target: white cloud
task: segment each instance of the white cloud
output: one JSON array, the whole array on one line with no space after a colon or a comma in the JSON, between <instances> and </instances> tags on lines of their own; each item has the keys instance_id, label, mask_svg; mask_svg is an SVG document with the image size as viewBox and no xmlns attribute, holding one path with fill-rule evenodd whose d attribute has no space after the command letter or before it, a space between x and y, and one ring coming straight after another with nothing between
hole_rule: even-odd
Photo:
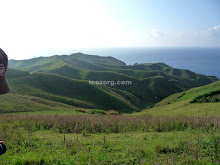
<instances>
[{"instance_id":1,"label":"white cloud","mask_svg":"<svg viewBox=\"0 0 220 165\"><path fill-rule=\"evenodd\" d=\"M220 36L220 25L216 25L218 26L215 26L206 30L202 32L202 35L205 35L206 37L215 38L219 38Z\"/></svg>"},{"instance_id":2,"label":"white cloud","mask_svg":"<svg viewBox=\"0 0 220 165\"><path fill-rule=\"evenodd\" d=\"M155 29L154 28L151 32L151 35L156 38L162 38L166 37L166 34L163 32L159 30Z\"/></svg>"},{"instance_id":3,"label":"white cloud","mask_svg":"<svg viewBox=\"0 0 220 165\"><path fill-rule=\"evenodd\" d=\"M219 25L212 27L202 31L194 33L192 36L192 37L196 43L197 42L200 46L216 47L220 47L220 25Z\"/></svg>"},{"instance_id":4,"label":"white cloud","mask_svg":"<svg viewBox=\"0 0 220 165\"><path fill-rule=\"evenodd\" d=\"M208 31L215 32L220 32L220 25L216 25L218 26L214 26L213 28L208 29Z\"/></svg>"}]
</instances>

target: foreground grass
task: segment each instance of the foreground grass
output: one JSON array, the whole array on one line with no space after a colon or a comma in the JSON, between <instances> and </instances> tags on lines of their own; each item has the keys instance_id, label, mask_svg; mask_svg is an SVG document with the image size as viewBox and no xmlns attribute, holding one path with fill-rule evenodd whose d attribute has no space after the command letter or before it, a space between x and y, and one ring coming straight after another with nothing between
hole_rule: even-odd
<instances>
[{"instance_id":1,"label":"foreground grass","mask_svg":"<svg viewBox=\"0 0 220 165\"><path fill-rule=\"evenodd\" d=\"M15 137L10 141L7 142L8 150L6 154L1 157L0 163L3 164L161 164L170 164L174 163L181 164L217 164L218 160L215 157L215 147L212 143L213 139L212 135L201 133L200 135L200 141L198 141L198 136L195 131L181 132L183 131L169 132L164 132L160 133L156 132L151 132L147 133L141 132L134 132L125 134L121 133L115 134L63 134L50 131L39 131L32 133L26 133L19 137ZM24 133L21 129L20 131Z\"/></svg>"},{"instance_id":2,"label":"foreground grass","mask_svg":"<svg viewBox=\"0 0 220 165\"><path fill-rule=\"evenodd\" d=\"M142 116L130 117L126 116L78 115L69 116L47 115L3 115L0 121L0 140L4 140L8 148L7 153L1 156L0 164L79 164L219 164L220 150L219 118L211 117L167 118L157 118L149 116Z\"/></svg>"}]
</instances>

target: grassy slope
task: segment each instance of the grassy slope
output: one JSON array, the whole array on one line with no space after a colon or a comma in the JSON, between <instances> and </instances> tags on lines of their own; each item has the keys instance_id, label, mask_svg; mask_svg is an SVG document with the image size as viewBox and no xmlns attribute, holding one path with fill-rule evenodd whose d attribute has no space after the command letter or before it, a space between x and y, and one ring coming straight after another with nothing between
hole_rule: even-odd
<instances>
[{"instance_id":1,"label":"grassy slope","mask_svg":"<svg viewBox=\"0 0 220 165\"><path fill-rule=\"evenodd\" d=\"M166 116L185 115L189 115L187 116L194 115L207 115L205 114L210 115L220 116L220 102L214 103L189 103L193 100L199 96L201 96L205 94L210 94L211 92L220 91L220 81L218 81L211 84L200 87L194 88L180 93L174 94L166 98L160 102L156 104L153 108L144 110L141 114L146 114L157 115Z\"/></svg>"},{"instance_id":2,"label":"grassy slope","mask_svg":"<svg viewBox=\"0 0 220 165\"><path fill-rule=\"evenodd\" d=\"M16 94L29 95L53 101L59 102L78 107L89 108L97 108L109 110L110 109L116 109L120 111L125 111L130 112L137 109L135 105L137 105L139 101L136 97L124 91L116 90L111 90L109 87L89 85L87 81L70 79L59 75L54 74L36 73L32 73L27 76L22 76L14 78L9 78L9 82L11 86L11 92ZM10 76L10 70L9 73Z\"/></svg>"},{"instance_id":3,"label":"grassy slope","mask_svg":"<svg viewBox=\"0 0 220 165\"><path fill-rule=\"evenodd\" d=\"M142 64L130 66L125 65L123 62L111 57L104 57L87 55L79 53L76 54L59 56L43 57L20 61L12 60L9 61L9 67L18 68L32 72L42 72L62 75L63 76L58 76L46 74L43 79L47 80L47 82L38 78L45 74L36 73L32 74L27 78L18 80L21 82L13 83L16 80L11 81L15 87L20 89L16 91L27 94L30 92L37 92L33 88L37 88L37 91L41 90L41 92L47 92L47 94L39 94L37 95L44 98L49 95L52 100L58 101L60 96L62 101L63 102L75 106L85 107L83 108L93 107L105 109L114 108L115 110L136 109L141 109L146 108L160 101L171 94L211 83L217 80L217 78L202 75L186 70L172 68L163 63L156 63ZM86 83L88 84L88 80L99 81L132 81L132 85L120 85L105 87L89 87ZM9 79L13 79L13 77L17 77L17 73L14 69L9 72ZM26 86L20 81L28 81L28 86ZM21 75L28 76L29 72L23 72ZM18 85L22 86L23 89L28 88L25 93ZM66 78L72 78L71 84L75 87L69 86L70 79ZM63 84L69 84L64 88L59 87ZM114 107L110 104L116 100ZM98 90L95 95L99 97L94 97L94 92ZM52 95L59 95L59 97L51 96ZM38 84L36 81L42 81ZM100 96L96 95L100 92ZM121 105L125 105L124 109ZM54 79L57 82L53 83ZM61 83L58 87L58 82ZM79 90L79 93L74 92ZM47 78L53 78L50 80ZM61 92L62 90L66 92Z\"/></svg>"},{"instance_id":4,"label":"grassy slope","mask_svg":"<svg viewBox=\"0 0 220 165\"><path fill-rule=\"evenodd\" d=\"M0 114L4 113L8 113L27 112L35 112L40 111L41 113L46 111L50 112L51 111L66 111L71 112L77 108L72 106L71 106L61 103L53 101L46 100L38 97L30 96L26 96L15 94L7 94L0 97L1 106L0 107ZM73 112L76 113L76 111Z\"/></svg>"}]
</instances>

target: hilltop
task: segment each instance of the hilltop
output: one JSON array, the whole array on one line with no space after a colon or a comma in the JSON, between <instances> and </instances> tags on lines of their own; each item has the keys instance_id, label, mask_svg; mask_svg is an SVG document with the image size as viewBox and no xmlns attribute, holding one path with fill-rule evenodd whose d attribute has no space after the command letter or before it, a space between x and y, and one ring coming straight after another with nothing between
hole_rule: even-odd
<instances>
[{"instance_id":1,"label":"hilltop","mask_svg":"<svg viewBox=\"0 0 220 165\"><path fill-rule=\"evenodd\" d=\"M163 63L151 63L131 65L127 65L123 62L112 57L105 57L94 55L88 55L80 53L74 53L76 54L46 57L42 57L25 60L9 60L8 78L11 88L11 94L36 97L48 101L53 101L74 107L83 108L95 108L107 110L116 110L122 112L134 112L154 105L169 95L195 87L202 86L218 80L218 78L211 76L207 76L195 73L188 70L173 68ZM90 85L89 80L96 81L131 81L132 85L117 85L113 86L109 85L104 86L98 85Z\"/></svg>"},{"instance_id":2,"label":"hilltop","mask_svg":"<svg viewBox=\"0 0 220 165\"><path fill-rule=\"evenodd\" d=\"M125 63L112 57L103 57L95 55L88 55L81 53L73 53L75 54L67 55L56 55L48 57L41 57L25 60L9 60L9 67L14 68L21 68L24 70L32 72L33 71L43 71L55 69L65 66L72 66L75 68L80 69L97 70L95 71L102 70L107 70L102 67L98 65L101 64L107 64L112 65L110 64L119 65L125 65Z\"/></svg>"}]
</instances>

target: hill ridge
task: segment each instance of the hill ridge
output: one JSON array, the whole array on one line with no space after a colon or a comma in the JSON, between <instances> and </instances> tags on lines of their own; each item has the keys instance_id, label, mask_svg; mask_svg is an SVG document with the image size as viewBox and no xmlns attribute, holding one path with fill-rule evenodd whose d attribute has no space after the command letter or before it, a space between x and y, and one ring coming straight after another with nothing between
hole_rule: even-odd
<instances>
[{"instance_id":1,"label":"hill ridge","mask_svg":"<svg viewBox=\"0 0 220 165\"><path fill-rule=\"evenodd\" d=\"M80 108L84 106L80 104L77 104L77 100L82 103L86 101L91 107L111 110L112 109L124 112L138 111L145 108L152 106L166 97L174 93L183 91L191 88L205 85L218 80L216 77L197 74L188 70L173 68L164 63L148 63L131 65L127 65L123 62L112 57L106 57L94 55L88 55L81 53L74 53L70 55L56 55L48 57L41 57L25 60L9 60L8 80L11 85L12 91L16 94L22 94L42 97L53 101L53 99L71 105L78 105ZM89 80L94 81L132 81L130 85L110 85L105 86L95 85L93 86L89 85ZM82 93L77 93L76 91L80 91ZM96 100L93 95L98 98Z\"/></svg>"}]
</instances>

